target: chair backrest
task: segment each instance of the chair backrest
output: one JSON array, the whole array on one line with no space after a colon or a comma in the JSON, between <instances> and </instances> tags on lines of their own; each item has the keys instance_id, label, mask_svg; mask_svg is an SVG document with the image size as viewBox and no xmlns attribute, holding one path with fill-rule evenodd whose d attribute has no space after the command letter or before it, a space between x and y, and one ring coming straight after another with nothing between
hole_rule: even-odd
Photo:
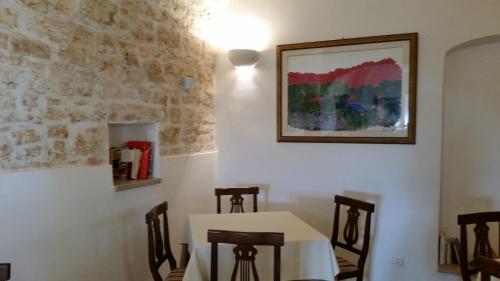
<instances>
[{"instance_id":1,"label":"chair backrest","mask_svg":"<svg viewBox=\"0 0 500 281\"><path fill-rule=\"evenodd\" d=\"M478 256L475 260L475 265L477 269L481 272L481 281L491 281L491 276L495 277L500 278L500 262L483 256Z\"/></svg>"},{"instance_id":2,"label":"chair backrest","mask_svg":"<svg viewBox=\"0 0 500 281\"><path fill-rule=\"evenodd\" d=\"M164 281L159 273L159 269L164 262L168 260L171 270L176 269L177 267L176 261L172 253L170 245L169 236L168 220L167 215L168 206L167 202L163 202L149 211L146 215L146 219L148 236L148 247L149 263L152 274L155 281Z\"/></svg>"},{"instance_id":3,"label":"chair backrest","mask_svg":"<svg viewBox=\"0 0 500 281\"><path fill-rule=\"evenodd\" d=\"M336 195L334 201L336 205L334 218L333 231L331 242L333 249L338 246L359 256L357 265L359 270L364 270L364 264L365 264L369 249L371 225L371 216L375 209L375 205L374 204L351 198L338 195ZM364 227L364 235L361 249L356 248L355 246L358 242L359 238L359 230L358 221L360 214L360 210L366 212L366 217ZM339 241L340 210L341 205L348 207L346 223L343 230L343 238L346 243Z\"/></svg>"},{"instance_id":4,"label":"chair backrest","mask_svg":"<svg viewBox=\"0 0 500 281\"><path fill-rule=\"evenodd\" d=\"M239 272L239 280L244 281L250 281L250 277L253 276L253 280L258 281L259 279L255 264L255 257L258 250L253 246L274 246L274 281L280 281L281 252L281 248L284 244L284 233L249 232L240 232L217 230L208 230L208 242L211 243L211 266L210 281L218 281L218 243L235 244L236 246L233 250L235 257L235 265L232 272L231 281L235 281Z\"/></svg>"},{"instance_id":5,"label":"chair backrest","mask_svg":"<svg viewBox=\"0 0 500 281\"><path fill-rule=\"evenodd\" d=\"M492 258L493 256L493 252L489 238L489 228L488 223L499 223L500 228L500 212L484 212L480 213L475 213L458 215L458 223L460 226L460 268L463 281L471 281L471 275L477 271L474 264L472 270L469 266L468 251L467 228L468 225L474 224L475 240L473 259L480 255L485 257ZM499 245L500 243L500 236L499 238ZM499 252L500 250L500 244L499 246Z\"/></svg>"},{"instance_id":6,"label":"chair backrest","mask_svg":"<svg viewBox=\"0 0 500 281\"><path fill-rule=\"evenodd\" d=\"M0 263L0 281L5 281L10 280L10 264L6 263Z\"/></svg>"},{"instance_id":7,"label":"chair backrest","mask_svg":"<svg viewBox=\"0 0 500 281\"><path fill-rule=\"evenodd\" d=\"M231 195L231 208L230 213L244 213L243 204L244 199L242 195L253 195L253 212L257 212L257 196L259 193L259 187L242 187L238 188L215 188L215 194L217 198L217 213L221 214L221 196L227 195Z\"/></svg>"}]
</instances>

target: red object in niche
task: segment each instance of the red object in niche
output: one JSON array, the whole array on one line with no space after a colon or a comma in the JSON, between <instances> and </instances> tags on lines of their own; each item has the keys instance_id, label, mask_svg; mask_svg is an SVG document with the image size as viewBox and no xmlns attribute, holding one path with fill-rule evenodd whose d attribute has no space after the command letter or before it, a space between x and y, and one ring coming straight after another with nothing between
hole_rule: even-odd
<instances>
[{"instance_id":1,"label":"red object in niche","mask_svg":"<svg viewBox=\"0 0 500 281\"><path fill-rule=\"evenodd\" d=\"M151 142L143 141L128 141L127 143L127 147L133 149L140 149L142 153L140 164L138 179L148 179L149 176L150 162L152 148L152 144Z\"/></svg>"}]
</instances>

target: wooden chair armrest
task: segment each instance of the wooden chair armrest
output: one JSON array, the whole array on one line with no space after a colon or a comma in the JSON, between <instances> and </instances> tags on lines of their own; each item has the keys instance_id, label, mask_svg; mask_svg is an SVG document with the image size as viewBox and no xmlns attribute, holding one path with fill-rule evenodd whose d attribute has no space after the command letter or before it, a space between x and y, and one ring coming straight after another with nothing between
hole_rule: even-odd
<instances>
[{"instance_id":1,"label":"wooden chair armrest","mask_svg":"<svg viewBox=\"0 0 500 281\"><path fill-rule=\"evenodd\" d=\"M186 268L190 258L190 255L188 249L188 243L180 243L181 247L181 254L179 268Z\"/></svg>"},{"instance_id":2,"label":"wooden chair armrest","mask_svg":"<svg viewBox=\"0 0 500 281\"><path fill-rule=\"evenodd\" d=\"M490 280L490 276L496 276L494 277L500 278L500 262L496 261L492 259L481 256L479 256L475 259L475 263L477 268L482 274L482 280Z\"/></svg>"}]
</instances>

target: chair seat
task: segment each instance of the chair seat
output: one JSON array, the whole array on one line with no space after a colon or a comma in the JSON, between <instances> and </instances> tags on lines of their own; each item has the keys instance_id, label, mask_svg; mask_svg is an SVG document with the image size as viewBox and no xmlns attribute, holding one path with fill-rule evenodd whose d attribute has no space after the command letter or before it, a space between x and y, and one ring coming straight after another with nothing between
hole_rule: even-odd
<instances>
[{"instance_id":1,"label":"chair seat","mask_svg":"<svg viewBox=\"0 0 500 281\"><path fill-rule=\"evenodd\" d=\"M170 272L166 278L165 281L182 281L183 278L185 273L186 268L178 268L171 271Z\"/></svg>"},{"instance_id":2,"label":"chair seat","mask_svg":"<svg viewBox=\"0 0 500 281\"><path fill-rule=\"evenodd\" d=\"M354 264L347 260L342 258L343 257L336 257L337 261L338 264L340 269L340 273L345 273L358 271L358 267Z\"/></svg>"}]
</instances>

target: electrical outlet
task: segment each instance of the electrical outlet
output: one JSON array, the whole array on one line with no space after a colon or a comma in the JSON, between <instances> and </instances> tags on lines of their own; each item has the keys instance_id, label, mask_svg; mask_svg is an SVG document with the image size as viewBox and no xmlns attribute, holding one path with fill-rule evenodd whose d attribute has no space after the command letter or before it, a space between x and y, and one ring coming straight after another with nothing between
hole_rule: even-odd
<instances>
[{"instance_id":1,"label":"electrical outlet","mask_svg":"<svg viewBox=\"0 0 500 281\"><path fill-rule=\"evenodd\" d=\"M193 83L193 77L191 76L185 76L184 79L184 89L186 92L187 93L191 90Z\"/></svg>"},{"instance_id":2,"label":"electrical outlet","mask_svg":"<svg viewBox=\"0 0 500 281\"><path fill-rule=\"evenodd\" d=\"M392 257L391 260L391 264L395 266L403 267L405 266L405 262L404 258L398 257Z\"/></svg>"}]
</instances>

